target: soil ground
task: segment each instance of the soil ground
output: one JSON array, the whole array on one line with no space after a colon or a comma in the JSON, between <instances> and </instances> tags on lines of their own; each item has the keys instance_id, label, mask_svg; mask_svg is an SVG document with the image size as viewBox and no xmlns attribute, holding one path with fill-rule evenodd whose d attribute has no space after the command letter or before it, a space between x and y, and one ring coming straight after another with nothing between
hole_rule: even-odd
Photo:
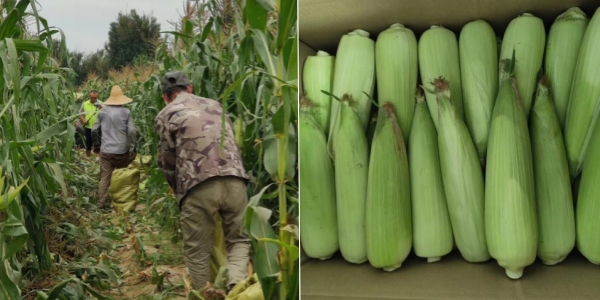
<instances>
[{"instance_id":1,"label":"soil ground","mask_svg":"<svg viewBox=\"0 0 600 300\"><path fill-rule=\"evenodd\" d=\"M131 222L132 232L123 238L122 245L118 246L110 256L119 261L118 266L122 273L121 278L123 282L119 292L118 288L111 291L110 296L115 299L153 299L157 298L164 299L186 299L185 282L187 278L187 269L184 264L181 248L181 241L174 244L171 240L172 233L162 231L151 224L133 223L142 218L147 208L145 204L138 204L134 213L127 217L121 217L115 213L111 214L116 222ZM160 287L153 275L153 268L159 276L164 275L164 279ZM138 239L142 239L143 253L139 248Z\"/></svg>"}]
</instances>

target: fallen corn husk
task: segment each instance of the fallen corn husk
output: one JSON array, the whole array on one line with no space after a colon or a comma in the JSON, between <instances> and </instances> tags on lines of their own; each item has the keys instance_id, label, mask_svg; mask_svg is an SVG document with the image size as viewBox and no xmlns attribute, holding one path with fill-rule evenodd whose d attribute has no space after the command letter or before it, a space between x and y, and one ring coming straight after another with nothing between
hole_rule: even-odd
<instances>
[{"instance_id":1,"label":"fallen corn husk","mask_svg":"<svg viewBox=\"0 0 600 300\"><path fill-rule=\"evenodd\" d=\"M263 292L257 274L252 275L236 284L234 287L224 300L264 300Z\"/></svg>"}]
</instances>

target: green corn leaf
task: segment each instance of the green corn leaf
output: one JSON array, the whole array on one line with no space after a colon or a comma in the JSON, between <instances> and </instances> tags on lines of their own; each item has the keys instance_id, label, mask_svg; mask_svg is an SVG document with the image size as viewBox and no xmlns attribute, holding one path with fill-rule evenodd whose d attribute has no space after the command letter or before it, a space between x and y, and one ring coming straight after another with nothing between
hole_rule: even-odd
<instances>
[{"instance_id":1,"label":"green corn leaf","mask_svg":"<svg viewBox=\"0 0 600 300\"><path fill-rule=\"evenodd\" d=\"M9 267L8 260L4 260L3 262L0 262L0 294L2 299L20 299L21 292L17 285L12 281L8 273L7 267Z\"/></svg>"},{"instance_id":2,"label":"green corn leaf","mask_svg":"<svg viewBox=\"0 0 600 300\"><path fill-rule=\"evenodd\" d=\"M265 31L266 29L268 17L268 11L256 0L247 0L245 7L244 16L247 20L250 26L250 28L255 29L262 31Z\"/></svg>"},{"instance_id":3,"label":"green corn leaf","mask_svg":"<svg viewBox=\"0 0 600 300\"><path fill-rule=\"evenodd\" d=\"M277 76L277 61L270 51L269 42L266 35L263 32L256 29L250 29L253 33L252 37L253 39L255 48L261 58L263 62L266 66L268 73L274 76Z\"/></svg>"},{"instance_id":4,"label":"green corn leaf","mask_svg":"<svg viewBox=\"0 0 600 300\"><path fill-rule=\"evenodd\" d=\"M270 11L274 11L276 8L276 0L256 0L256 2L260 4L262 6L267 10Z\"/></svg>"},{"instance_id":5,"label":"green corn leaf","mask_svg":"<svg viewBox=\"0 0 600 300\"><path fill-rule=\"evenodd\" d=\"M276 258L277 256L278 248L276 244L258 241L261 238L278 239L269 222L272 212L267 208L255 206L248 206L246 211L245 222L246 227L252 239L253 247L255 253L253 261L256 268L256 272L263 290L264 299L272 299L272 296L276 294L278 273L279 269L278 263Z\"/></svg>"},{"instance_id":6,"label":"green corn leaf","mask_svg":"<svg viewBox=\"0 0 600 300\"><path fill-rule=\"evenodd\" d=\"M295 260L299 258L299 248L293 245L287 244L280 241L280 240L268 238L259 238L258 241L263 242L273 243L283 247L286 249L291 256L290 257L291 260Z\"/></svg>"},{"instance_id":7,"label":"green corn leaf","mask_svg":"<svg viewBox=\"0 0 600 300\"><path fill-rule=\"evenodd\" d=\"M17 50L26 51L38 52L47 51L47 49L44 45L40 40L29 40L17 39L13 39L14 45Z\"/></svg>"},{"instance_id":8,"label":"green corn leaf","mask_svg":"<svg viewBox=\"0 0 600 300\"><path fill-rule=\"evenodd\" d=\"M61 167L55 162L51 160L45 160L45 163L48 174L52 174L54 179L55 179L60 186L61 188L63 197L68 197L67 190L68 192L66 185Z\"/></svg>"},{"instance_id":9,"label":"green corn leaf","mask_svg":"<svg viewBox=\"0 0 600 300\"><path fill-rule=\"evenodd\" d=\"M279 49L283 48L283 47L290 35L291 29L296 25L297 15L297 0L287 0L285 1L280 1L281 5L279 13L278 27L277 42L277 48Z\"/></svg>"},{"instance_id":10,"label":"green corn leaf","mask_svg":"<svg viewBox=\"0 0 600 300\"><path fill-rule=\"evenodd\" d=\"M4 223L1 234L4 235L5 243L5 249L3 259L6 260L10 258L25 246L28 239L29 235L27 231L22 223L16 220L13 220L9 223ZM10 240L6 241L6 237L10 237Z\"/></svg>"},{"instance_id":11,"label":"green corn leaf","mask_svg":"<svg viewBox=\"0 0 600 300\"><path fill-rule=\"evenodd\" d=\"M27 7L30 3L30 0L20 0L16 6L9 14L0 25L0 40L7 38L11 34L17 23L21 18L24 14Z\"/></svg>"}]
</instances>

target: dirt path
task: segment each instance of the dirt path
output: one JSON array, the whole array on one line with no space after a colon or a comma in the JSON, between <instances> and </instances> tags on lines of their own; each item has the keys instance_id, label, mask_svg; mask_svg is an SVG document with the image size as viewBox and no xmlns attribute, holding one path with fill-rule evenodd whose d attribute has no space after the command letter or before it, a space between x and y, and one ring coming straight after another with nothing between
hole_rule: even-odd
<instances>
[{"instance_id":1,"label":"dirt path","mask_svg":"<svg viewBox=\"0 0 600 300\"><path fill-rule=\"evenodd\" d=\"M151 220L143 220L146 222L140 222L144 217L146 205L138 204L134 213L126 217L118 216L115 212L111 216L115 218L110 221L117 225L125 223L130 229L120 244L110 255L118 264L121 274L122 285L120 291L114 288L109 295L115 299L186 299L184 286L187 274L187 270L182 260L181 241L175 243L171 242L172 232L162 232L158 227L151 224Z\"/></svg>"}]
</instances>

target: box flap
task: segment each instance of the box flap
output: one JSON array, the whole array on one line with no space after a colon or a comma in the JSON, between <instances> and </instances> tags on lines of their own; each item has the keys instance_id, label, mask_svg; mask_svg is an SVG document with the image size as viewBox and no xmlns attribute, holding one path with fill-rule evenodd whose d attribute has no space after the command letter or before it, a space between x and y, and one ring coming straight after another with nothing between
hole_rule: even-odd
<instances>
[{"instance_id":1,"label":"box flap","mask_svg":"<svg viewBox=\"0 0 600 300\"><path fill-rule=\"evenodd\" d=\"M568 8L578 6L591 16L599 4L597 0L506 0L502 1L492 0L455 0L451 1L441 0L416 1L410 0L326 0L300 0L299 5L299 26L300 40L315 50L332 51L336 48L341 36L355 29L362 29L371 33L371 38L375 39L377 34L387 28L392 24L398 22L403 24L419 34L433 25L441 25L453 30L458 33L465 23L480 18L489 22L495 29L497 35L501 35L511 19L523 13L528 12L544 19L548 30L554 19Z\"/></svg>"}]
</instances>

